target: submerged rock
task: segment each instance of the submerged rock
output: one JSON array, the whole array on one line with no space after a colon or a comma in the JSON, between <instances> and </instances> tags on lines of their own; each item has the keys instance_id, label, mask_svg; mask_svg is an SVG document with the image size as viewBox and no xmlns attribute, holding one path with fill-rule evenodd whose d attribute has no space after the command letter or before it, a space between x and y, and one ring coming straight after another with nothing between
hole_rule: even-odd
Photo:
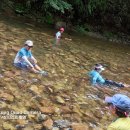
<instances>
[{"instance_id":1,"label":"submerged rock","mask_svg":"<svg viewBox=\"0 0 130 130\"><path fill-rule=\"evenodd\" d=\"M4 122L2 125L4 130L14 130L15 129L12 124L6 123L8 122Z\"/></svg>"},{"instance_id":2,"label":"submerged rock","mask_svg":"<svg viewBox=\"0 0 130 130\"><path fill-rule=\"evenodd\" d=\"M44 114L39 114L37 118L37 121L40 122L47 120L48 116Z\"/></svg>"},{"instance_id":3,"label":"submerged rock","mask_svg":"<svg viewBox=\"0 0 130 130\"><path fill-rule=\"evenodd\" d=\"M89 126L86 124L78 123L74 123L71 125L72 129L73 130L89 130Z\"/></svg>"},{"instance_id":4,"label":"submerged rock","mask_svg":"<svg viewBox=\"0 0 130 130\"><path fill-rule=\"evenodd\" d=\"M66 128L70 126L72 124L67 120L58 120L54 121L54 126L61 128Z\"/></svg>"},{"instance_id":5,"label":"submerged rock","mask_svg":"<svg viewBox=\"0 0 130 130\"><path fill-rule=\"evenodd\" d=\"M14 100L14 96L7 93L1 93L0 96L0 98L6 101L8 101L13 102Z\"/></svg>"},{"instance_id":6,"label":"submerged rock","mask_svg":"<svg viewBox=\"0 0 130 130\"><path fill-rule=\"evenodd\" d=\"M53 120L51 119L50 119L46 120L46 121L42 123L44 128L49 129L47 130L51 130L53 127Z\"/></svg>"},{"instance_id":7,"label":"submerged rock","mask_svg":"<svg viewBox=\"0 0 130 130\"><path fill-rule=\"evenodd\" d=\"M56 96L56 101L61 104L65 104L65 102L63 98L59 96Z\"/></svg>"}]
</instances>

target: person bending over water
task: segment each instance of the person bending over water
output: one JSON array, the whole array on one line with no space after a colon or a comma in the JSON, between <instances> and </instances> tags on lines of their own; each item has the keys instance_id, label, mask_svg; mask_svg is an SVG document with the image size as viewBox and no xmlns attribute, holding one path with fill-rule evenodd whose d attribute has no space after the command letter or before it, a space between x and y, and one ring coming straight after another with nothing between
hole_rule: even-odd
<instances>
[{"instance_id":1,"label":"person bending over water","mask_svg":"<svg viewBox=\"0 0 130 130\"><path fill-rule=\"evenodd\" d=\"M37 61L33 56L31 52L31 50L33 47L33 42L31 40L27 40L24 45L24 47L20 49L16 55L15 59L14 60L14 66L18 67L19 68L25 70L30 70L32 72L44 75L47 75L47 72L46 71L42 71L42 69L37 65Z\"/></svg>"},{"instance_id":2,"label":"person bending over water","mask_svg":"<svg viewBox=\"0 0 130 130\"><path fill-rule=\"evenodd\" d=\"M64 31L64 28L60 28L59 30L55 35L55 44L58 45L60 43L61 35Z\"/></svg>"},{"instance_id":3,"label":"person bending over water","mask_svg":"<svg viewBox=\"0 0 130 130\"><path fill-rule=\"evenodd\" d=\"M130 120L129 116L130 110L130 98L125 95L120 94L116 94L112 97L105 97L105 101L107 104L110 112L114 117L115 115L115 120L109 125L107 130L130 130Z\"/></svg>"},{"instance_id":4,"label":"person bending over water","mask_svg":"<svg viewBox=\"0 0 130 130\"><path fill-rule=\"evenodd\" d=\"M93 70L89 72L90 82L91 80L91 85L98 87L101 86L112 86L121 87L119 88L124 87L130 87L130 85L125 84L116 82L114 81L103 78L100 73L104 70L105 70L103 66L101 64L97 64L95 65Z\"/></svg>"}]
</instances>

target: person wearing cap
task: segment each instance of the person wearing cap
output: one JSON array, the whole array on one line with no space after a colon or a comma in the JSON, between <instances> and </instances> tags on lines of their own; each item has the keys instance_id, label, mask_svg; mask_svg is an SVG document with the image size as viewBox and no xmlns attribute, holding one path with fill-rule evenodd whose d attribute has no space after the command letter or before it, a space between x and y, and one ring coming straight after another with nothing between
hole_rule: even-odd
<instances>
[{"instance_id":1,"label":"person wearing cap","mask_svg":"<svg viewBox=\"0 0 130 130\"><path fill-rule=\"evenodd\" d=\"M24 45L24 47L20 49L16 55L15 59L14 60L14 66L15 66L21 69L28 70L33 71L31 72L43 74L45 73L45 71L41 71L43 70L37 65L37 61L32 54L31 50L33 47L33 42L31 40L27 40Z\"/></svg>"},{"instance_id":2,"label":"person wearing cap","mask_svg":"<svg viewBox=\"0 0 130 130\"><path fill-rule=\"evenodd\" d=\"M61 38L61 34L64 32L64 28L62 28L64 27L60 28L58 32L55 34L55 44L59 44Z\"/></svg>"},{"instance_id":3,"label":"person wearing cap","mask_svg":"<svg viewBox=\"0 0 130 130\"><path fill-rule=\"evenodd\" d=\"M130 130L130 120L129 116L130 110L130 98L128 96L121 94L115 94L114 96L110 97L105 97L105 101L108 105L109 110L110 112L116 119L109 125L107 130Z\"/></svg>"},{"instance_id":4,"label":"person wearing cap","mask_svg":"<svg viewBox=\"0 0 130 130\"><path fill-rule=\"evenodd\" d=\"M98 87L101 86L109 86L124 87L129 87L129 85L121 83L120 83L110 80L103 78L100 73L104 70L105 70L103 66L100 64L95 64L95 65L92 71L89 72L90 82L91 80L91 85Z\"/></svg>"}]
</instances>

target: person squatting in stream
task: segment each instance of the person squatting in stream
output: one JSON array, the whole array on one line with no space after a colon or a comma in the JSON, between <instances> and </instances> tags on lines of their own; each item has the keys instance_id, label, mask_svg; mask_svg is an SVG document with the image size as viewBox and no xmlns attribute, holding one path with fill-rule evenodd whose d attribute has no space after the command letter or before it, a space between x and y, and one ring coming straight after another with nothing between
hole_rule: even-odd
<instances>
[{"instance_id":1,"label":"person squatting in stream","mask_svg":"<svg viewBox=\"0 0 130 130\"><path fill-rule=\"evenodd\" d=\"M42 70L37 64L37 61L32 54L31 50L33 47L33 42L31 40L27 40L24 45L24 47L20 49L16 55L15 59L14 60L14 66L15 66L21 69L26 70L30 70L32 72L37 73L43 75L47 75L47 72Z\"/></svg>"}]
</instances>

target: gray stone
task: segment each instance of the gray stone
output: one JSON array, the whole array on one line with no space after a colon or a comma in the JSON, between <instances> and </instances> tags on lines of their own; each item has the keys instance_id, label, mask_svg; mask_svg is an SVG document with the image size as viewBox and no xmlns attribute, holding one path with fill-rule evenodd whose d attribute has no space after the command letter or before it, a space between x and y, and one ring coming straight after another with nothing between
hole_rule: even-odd
<instances>
[{"instance_id":1,"label":"gray stone","mask_svg":"<svg viewBox=\"0 0 130 130\"><path fill-rule=\"evenodd\" d=\"M57 120L54 122L54 126L61 128L66 128L70 126L72 124L67 120Z\"/></svg>"},{"instance_id":2,"label":"gray stone","mask_svg":"<svg viewBox=\"0 0 130 130\"><path fill-rule=\"evenodd\" d=\"M43 114L39 114L38 117L38 122L41 122L46 120L47 119L47 115Z\"/></svg>"}]
</instances>

